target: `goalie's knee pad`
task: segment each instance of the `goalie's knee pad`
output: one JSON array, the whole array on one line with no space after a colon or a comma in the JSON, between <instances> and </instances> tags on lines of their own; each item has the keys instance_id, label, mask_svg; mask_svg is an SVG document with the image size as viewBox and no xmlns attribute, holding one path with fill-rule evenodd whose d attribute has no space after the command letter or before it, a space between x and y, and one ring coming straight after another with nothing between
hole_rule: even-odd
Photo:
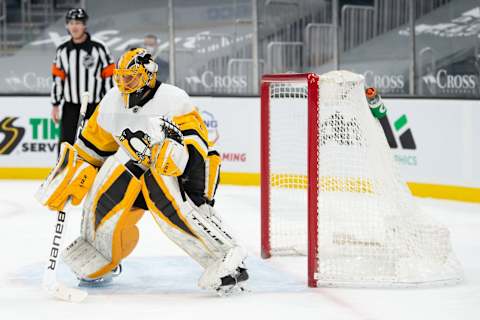
<instances>
[{"instance_id":1,"label":"goalie's knee pad","mask_svg":"<svg viewBox=\"0 0 480 320\"><path fill-rule=\"evenodd\" d=\"M156 172L148 171L142 176L143 186L142 191L144 195L147 205L157 223L167 236L185 251L201 265L206 268L219 259L223 258L228 251L236 245L234 240L224 229L219 219L214 215L205 206L197 207L188 197L180 191L178 179L171 177L158 175Z\"/></svg>"},{"instance_id":2,"label":"goalie's knee pad","mask_svg":"<svg viewBox=\"0 0 480 320\"><path fill-rule=\"evenodd\" d=\"M134 250L139 238L139 233L136 224L143 215L143 210L131 208L141 189L141 183L127 168L114 157L110 157L103 165L84 204L81 232L81 237L66 249L63 256L64 260L78 277L94 279L102 276L116 267L124 257L128 256Z\"/></svg>"}]
</instances>

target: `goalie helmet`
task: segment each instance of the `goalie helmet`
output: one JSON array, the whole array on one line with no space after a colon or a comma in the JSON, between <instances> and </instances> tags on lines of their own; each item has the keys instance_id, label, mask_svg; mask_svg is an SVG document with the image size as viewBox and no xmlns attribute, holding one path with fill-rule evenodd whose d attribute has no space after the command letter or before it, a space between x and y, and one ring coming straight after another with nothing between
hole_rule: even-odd
<instances>
[{"instance_id":1,"label":"goalie helmet","mask_svg":"<svg viewBox=\"0 0 480 320\"><path fill-rule=\"evenodd\" d=\"M142 48L133 48L122 55L117 64L113 78L118 87L119 91L122 93L124 104L126 108L132 108L139 105L145 95L145 91L155 87L158 67L146 49Z\"/></svg>"}]
</instances>

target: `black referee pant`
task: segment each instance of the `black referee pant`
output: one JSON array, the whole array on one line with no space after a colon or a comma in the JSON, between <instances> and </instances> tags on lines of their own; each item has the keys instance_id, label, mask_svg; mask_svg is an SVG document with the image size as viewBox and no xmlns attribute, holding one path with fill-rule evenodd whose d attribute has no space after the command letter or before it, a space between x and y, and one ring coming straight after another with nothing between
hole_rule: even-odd
<instances>
[{"instance_id":1,"label":"black referee pant","mask_svg":"<svg viewBox=\"0 0 480 320\"><path fill-rule=\"evenodd\" d=\"M60 123L61 133L60 138L60 142L57 149L57 156L61 148L60 147L61 143L65 141L72 145L75 143L76 139L77 126L80 113L80 109L81 105L68 102L64 102L62 112ZM94 112L97 104L88 104L85 119L89 119Z\"/></svg>"}]
</instances>

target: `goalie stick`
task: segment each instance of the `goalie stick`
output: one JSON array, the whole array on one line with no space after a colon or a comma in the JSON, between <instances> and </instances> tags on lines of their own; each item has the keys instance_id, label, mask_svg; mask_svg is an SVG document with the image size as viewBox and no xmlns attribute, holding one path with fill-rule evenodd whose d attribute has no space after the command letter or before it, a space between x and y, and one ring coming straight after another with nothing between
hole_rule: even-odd
<instances>
[{"instance_id":1,"label":"goalie stick","mask_svg":"<svg viewBox=\"0 0 480 320\"><path fill-rule=\"evenodd\" d=\"M52 296L58 299L71 302L81 302L87 297L88 293L84 291L75 288L69 287L57 280L57 272L60 253L63 249L63 245L68 223L69 213L68 215L65 211L58 211L52 241L50 246L48 262L44 270L43 281L42 286L45 291ZM81 105L79 119L77 125L76 137L78 137L83 127L89 96L89 92L83 92L81 98ZM66 206L71 202L68 199Z\"/></svg>"}]
</instances>

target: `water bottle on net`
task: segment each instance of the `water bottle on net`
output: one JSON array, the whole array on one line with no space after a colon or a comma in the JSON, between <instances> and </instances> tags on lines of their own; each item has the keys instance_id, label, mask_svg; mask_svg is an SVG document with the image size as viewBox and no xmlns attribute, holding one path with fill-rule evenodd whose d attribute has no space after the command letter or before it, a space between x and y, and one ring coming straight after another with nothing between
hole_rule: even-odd
<instances>
[{"instance_id":1,"label":"water bottle on net","mask_svg":"<svg viewBox=\"0 0 480 320\"><path fill-rule=\"evenodd\" d=\"M367 88L366 88L365 92L368 104L372 113L375 118L380 119L384 118L386 116L387 110L380 95L378 93L375 88L371 87Z\"/></svg>"}]
</instances>

